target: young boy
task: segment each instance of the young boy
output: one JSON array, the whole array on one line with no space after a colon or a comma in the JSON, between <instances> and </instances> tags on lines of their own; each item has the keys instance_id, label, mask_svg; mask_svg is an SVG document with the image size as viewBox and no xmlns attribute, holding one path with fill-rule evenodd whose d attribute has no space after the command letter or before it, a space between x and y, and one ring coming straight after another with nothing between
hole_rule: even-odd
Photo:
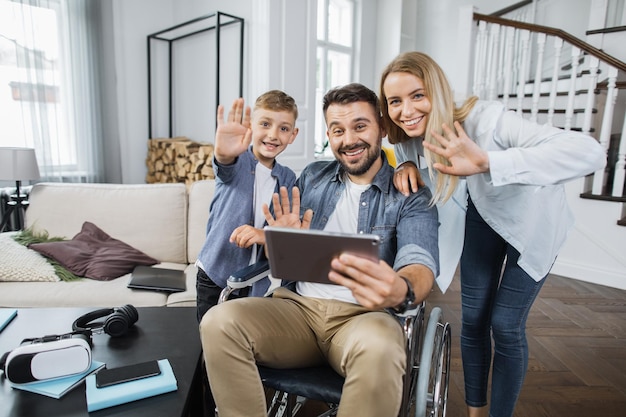
<instances>
[{"instance_id":1,"label":"young boy","mask_svg":"<svg viewBox=\"0 0 626 417\"><path fill-rule=\"evenodd\" d=\"M265 219L262 209L263 204L271 204L272 195L284 186L290 189L295 184L296 176L292 170L276 162L275 158L293 142L299 132L295 124L299 112L294 99L282 91L271 90L258 97L251 115L250 107L245 107L243 98L235 99L225 122L223 105L218 106L213 164L216 180L215 194L211 204L206 240L198 256L197 264L197 316L199 322L208 309L216 305L221 291L226 285L227 279L231 273L259 260L265 253L259 245L262 241ZM254 284L249 295L263 296L270 285L269 277Z\"/></svg>"}]
</instances>

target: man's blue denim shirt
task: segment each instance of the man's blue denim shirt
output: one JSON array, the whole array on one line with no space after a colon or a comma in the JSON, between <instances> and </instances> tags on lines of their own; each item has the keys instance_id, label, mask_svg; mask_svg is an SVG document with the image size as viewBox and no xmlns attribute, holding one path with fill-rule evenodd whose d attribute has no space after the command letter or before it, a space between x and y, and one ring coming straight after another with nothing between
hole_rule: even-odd
<instances>
[{"instance_id":1,"label":"man's blue denim shirt","mask_svg":"<svg viewBox=\"0 0 626 417\"><path fill-rule=\"evenodd\" d=\"M389 165L383 152L383 166L375 176L371 187L361 195L358 222L358 233L373 234L381 236L380 257L396 270L411 264L422 264L428 267L436 277L439 272L438 227L438 214L435 206L430 206L431 192L427 187L422 187L416 192L407 197L397 191L393 184L394 169ZM338 161L319 161L310 164L305 168L297 181L301 196L301 216L308 208L313 210L311 229L324 229L345 187L344 178L345 173Z\"/></svg>"}]
</instances>

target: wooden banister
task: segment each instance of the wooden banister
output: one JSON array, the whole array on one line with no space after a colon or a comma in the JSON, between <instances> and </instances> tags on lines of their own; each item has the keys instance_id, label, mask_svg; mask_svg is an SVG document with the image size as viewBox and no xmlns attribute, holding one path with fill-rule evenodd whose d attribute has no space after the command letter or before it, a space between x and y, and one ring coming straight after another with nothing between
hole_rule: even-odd
<instances>
[{"instance_id":1,"label":"wooden banister","mask_svg":"<svg viewBox=\"0 0 626 417\"><path fill-rule=\"evenodd\" d=\"M604 82L599 82L596 87L597 90L607 90L608 88L608 82L606 81L602 81ZM620 90L626 88L626 81L619 81L615 83L615 87Z\"/></svg>"},{"instance_id":2,"label":"wooden banister","mask_svg":"<svg viewBox=\"0 0 626 417\"><path fill-rule=\"evenodd\" d=\"M621 202L626 202L626 121L620 131L619 123L624 114L614 115L615 111L623 112L624 104L623 94L617 94L626 88L626 82L620 74L626 72L626 63L560 29L489 15L473 13L473 21L478 25L474 35L473 94L486 99L499 99L508 108L536 122L560 127L566 130L577 130L595 137L607 153L607 168L596 171L585 181L582 197ZM597 81L601 72L602 82ZM548 37L552 38L547 48Z\"/></svg>"},{"instance_id":3,"label":"wooden banister","mask_svg":"<svg viewBox=\"0 0 626 417\"><path fill-rule=\"evenodd\" d=\"M511 20L489 15L474 13L473 18L477 21L483 21L535 32L545 33L544 34L558 37L579 48L586 53L599 59L616 68L620 71L626 71L626 63L585 42L563 30L551 27L522 22Z\"/></svg>"},{"instance_id":4,"label":"wooden banister","mask_svg":"<svg viewBox=\"0 0 626 417\"><path fill-rule=\"evenodd\" d=\"M615 26L617 27L606 28L602 29L590 30L586 32L586 35L600 34L613 33L622 32L626 31L626 26Z\"/></svg>"}]
</instances>

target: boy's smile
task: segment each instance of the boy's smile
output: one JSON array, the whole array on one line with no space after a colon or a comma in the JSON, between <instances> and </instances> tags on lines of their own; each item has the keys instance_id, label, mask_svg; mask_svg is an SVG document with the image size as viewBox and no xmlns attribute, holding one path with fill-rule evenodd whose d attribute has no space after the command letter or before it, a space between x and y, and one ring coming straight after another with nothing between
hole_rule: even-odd
<instances>
[{"instance_id":1,"label":"boy's smile","mask_svg":"<svg viewBox=\"0 0 626 417\"><path fill-rule=\"evenodd\" d=\"M262 108L254 110L251 127L253 134L252 140L253 152L255 156L259 161L269 168L273 166L275 158L294 140L298 132L298 128L294 128L295 122L293 113L288 111L272 111Z\"/></svg>"}]
</instances>

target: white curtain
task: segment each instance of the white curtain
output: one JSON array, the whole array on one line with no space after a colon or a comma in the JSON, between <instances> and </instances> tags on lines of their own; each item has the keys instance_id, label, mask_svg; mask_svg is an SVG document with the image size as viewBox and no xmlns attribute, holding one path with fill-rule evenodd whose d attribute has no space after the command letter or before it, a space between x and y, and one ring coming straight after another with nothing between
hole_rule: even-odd
<instances>
[{"instance_id":1,"label":"white curtain","mask_svg":"<svg viewBox=\"0 0 626 417\"><path fill-rule=\"evenodd\" d=\"M0 136L0 146L35 147L42 181L83 182L99 182L103 181L102 139L98 61L100 43L98 42L99 22L96 2L91 0L0 0L0 124L3 132Z\"/></svg>"}]
</instances>

